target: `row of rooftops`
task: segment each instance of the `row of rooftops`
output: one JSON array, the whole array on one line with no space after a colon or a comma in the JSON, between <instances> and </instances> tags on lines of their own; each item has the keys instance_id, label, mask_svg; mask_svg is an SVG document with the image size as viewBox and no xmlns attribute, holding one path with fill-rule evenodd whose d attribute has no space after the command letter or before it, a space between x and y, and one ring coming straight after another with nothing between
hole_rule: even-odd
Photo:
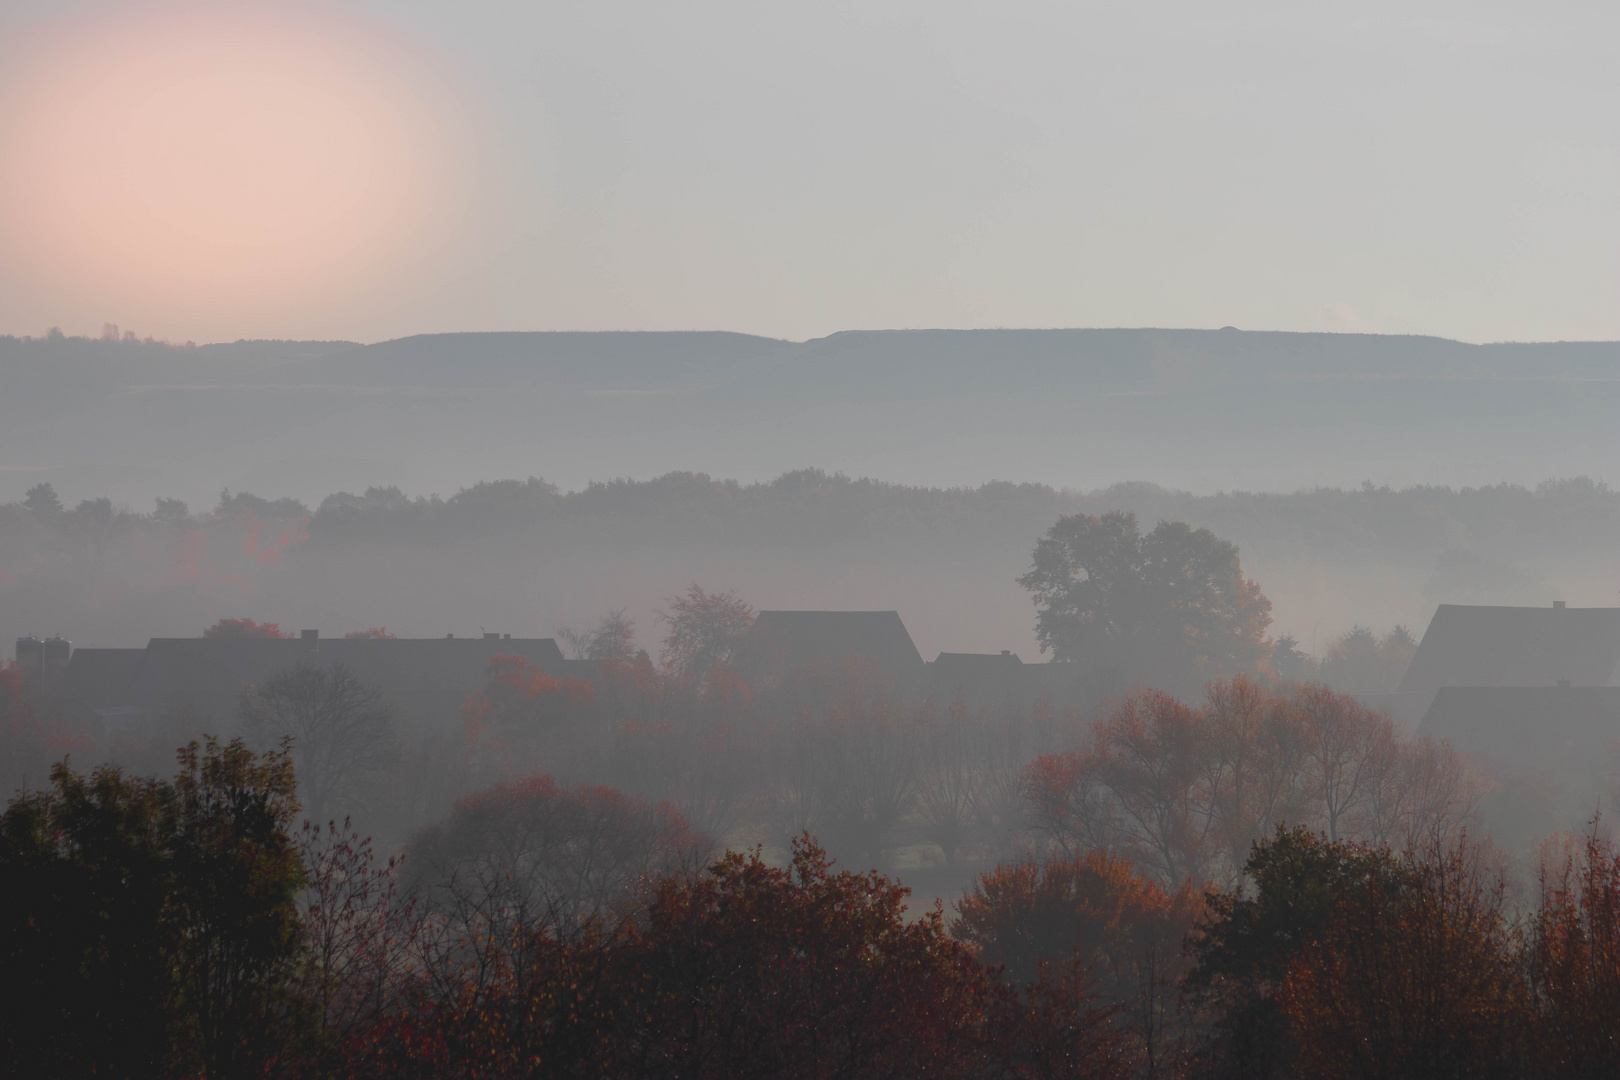
<instances>
[{"instance_id":1,"label":"row of rooftops","mask_svg":"<svg viewBox=\"0 0 1620 1080\"><path fill-rule=\"evenodd\" d=\"M482 685L491 655L518 655L551 674L593 674L593 664L565 659L555 640L485 632L473 637L418 638L322 637L317 630L303 630L297 638L219 637L150 639L144 648L73 648L65 639L52 639L48 665L34 638L18 639L18 657L26 678L38 688L104 718L127 722L165 710L185 710L228 717L242 689L303 658L318 657L322 663L343 662L364 680L385 689L405 718L427 722L454 715L468 694ZM1025 666L1016 654L941 653L932 664L925 663L897 611L761 611L744 649L753 664L802 666L852 656L908 687L934 675L945 692L1001 698L1024 690L1016 675Z\"/></svg>"},{"instance_id":2,"label":"row of rooftops","mask_svg":"<svg viewBox=\"0 0 1620 1080\"><path fill-rule=\"evenodd\" d=\"M65 639L18 639L18 660L26 678L104 717L133 718L176 707L228 716L242 688L312 653L326 662L341 661L389 694L407 717L427 722L455 713L468 693L482 684L491 654L518 655L552 673L590 675L589 664L566 660L553 639L493 634L423 639L327 638L307 629L297 638L153 638L145 648L74 650ZM1519 724L1590 725L1607 715L1620 736L1620 608L1569 608L1560 603L1549 608L1439 605L1396 694L1369 697L1427 734L1449 738L1461 748L1488 750L1501 740L1489 734ZM924 661L897 611L761 611L744 649L744 660L758 666L802 666L852 656L906 685L980 703L1062 696L1067 665L1024 664L1018 655L941 652L931 664Z\"/></svg>"}]
</instances>

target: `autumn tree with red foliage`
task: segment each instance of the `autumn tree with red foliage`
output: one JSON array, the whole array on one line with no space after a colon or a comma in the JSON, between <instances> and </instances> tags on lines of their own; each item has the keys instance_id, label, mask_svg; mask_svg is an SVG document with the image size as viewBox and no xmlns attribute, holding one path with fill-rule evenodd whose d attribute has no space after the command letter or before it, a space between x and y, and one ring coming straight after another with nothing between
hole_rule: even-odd
<instances>
[{"instance_id":1,"label":"autumn tree with red foliage","mask_svg":"<svg viewBox=\"0 0 1620 1080\"><path fill-rule=\"evenodd\" d=\"M302 923L302 958L296 981L297 990L309 1004L315 1031L314 1058L329 1067L337 1051L346 1040L386 1017L410 985L419 955L421 920L417 899L401 891L397 875L398 857L380 861L369 838L359 835L348 821L319 825L306 820L295 838L307 873L299 904Z\"/></svg>"},{"instance_id":2,"label":"autumn tree with red foliage","mask_svg":"<svg viewBox=\"0 0 1620 1080\"><path fill-rule=\"evenodd\" d=\"M641 929L628 939L617 958L628 976L638 1028L614 1050L619 1075L842 1077L957 1074L974 1055L984 1007L985 976L968 952L948 939L938 909L913 922L904 918L906 890L877 874L834 873L821 849L803 839L795 844L790 869L774 869L755 856L729 854L695 880L667 879L660 883Z\"/></svg>"},{"instance_id":3,"label":"autumn tree with red foliage","mask_svg":"<svg viewBox=\"0 0 1620 1080\"><path fill-rule=\"evenodd\" d=\"M1183 984L1202 1031L1195 1072L1202 1076L1261 1080L1293 1076L1299 1047L1280 1003L1281 988L1304 948L1326 933L1340 898L1358 882L1390 882L1397 872L1394 858L1384 850L1333 843L1304 827L1279 828L1254 845L1243 867L1243 881L1207 897L1207 915L1189 942L1189 955L1194 964Z\"/></svg>"},{"instance_id":4,"label":"autumn tree with red foliage","mask_svg":"<svg viewBox=\"0 0 1620 1080\"><path fill-rule=\"evenodd\" d=\"M511 935L515 948L451 972L426 970L403 1007L348 1043L348 1076L632 1076L832 1078L936 1077L981 1080L1064 1078L1127 1080L1138 1058L1076 968L1046 970L1027 988L1002 982L946 933L940 909L906 918L906 889L877 874L836 873L819 846L801 838L786 869L771 867L758 856L729 853L700 874L665 875L656 882L636 918L589 919L575 935L560 939L537 928Z\"/></svg>"},{"instance_id":5,"label":"autumn tree with red foliage","mask_svg":"<svg viewBox=\"0 0 1620 1080\"><path fill-rule=\"evenodd\" d=\"M1079 857L1000 866L982 875L971 892L958 903L951 935L976 947L981 962L1003 969L1007 978L1020 987L1051 979L1071 966L1084 973L1087 985L1102 1004L1115 1008L1151 1073L1174 1056L1177 986L1188 966L1182 944L1203 910L1203 893L1190 882L1170 894L1123 859L1092 851Z\"/></svg>"},{"instance_id":6,"label":"autumn tree with red foliage","mask_svg":"<svg viewBox=\"0 0 1620 1080\"><path fill-rule=\"evenodd\" d=\"M1300 1071L1322 1079L1370 1077L1475 1080L1523 1076L1530 1013L1505 900L1505 883L1467 846L1402 859L1390 874L1352 879L1341 892L1325 931L1303 949L1289 971L1279 996L1298 1043Z\"/></svg>"},{"instance_id":7,"label":"autumn tree with red foliage","mask_svg":"<svg viewBox=\"0 0 1620 1080\"><path fill-rule=\"evenodd\" d=\"M1579 862L1571 852L1543 864L1539 874L1539 903L1526 927L1525 966L1536 1022L1533 1057L1535 1076L1591 1078L1620 1076L1620 1042L1615 1037L1614 1022L1620 1015L1620 855L1599 833L1595 819L1583 843Z\"/></svg>"},{"instance_id":8,"label":"autumn tree with red foliage","mask_svg":"<svg viewBox=\"0 0 1620 1080\"><path fill-rule=\"evenodd\" d=\"M1209 683L1200 709L1193 709L1162 693L1150 690L1128 697L1095 724L1081 747L1037 758L1025 772L1023 791L1030 829L1046 843L1067 855L1096 849L1120 853L1171 887L1189 878L1234 884L1250 846L1281 824L1319 824L1331 840L1351 837L1407 845L1454 841L1476 815L1481 784L1447 743L1397 736L1388 716L1320 686L1291 687L1285 697L1246 677Z\"/></svg>"},{"instance_id":9,"label":"autumn tree with red foliage","mask_svg":"<svg viewBox=\"0 0 1620 1080\"><path fill-rule=\"evenodd\" d=\"M754 624L754 609L733 591L707 592L693 583L683 595L667 598L668 610L657 615L667 628L662 644L661 662L669 670L684 678L701 680L715 665L732 665L744 635Z\"/></svg>"},{"instance_id":10,"label":"autumn tree with red foliage","mask_svg":"<svg viewBox=\"0 0 1620 1080\"><path fill-rule=\"evenodd\" d=\"M204 630L202 637L217 639L260 638L282 639L291 638L292 634L282 632L277 623L259 623L251 619L238 619L222 618Z\"/></svg>"},{"instance_id":11,"label":"autumn tree with red foliage","mask_svg":"<svg viewBox=\"0 0 1620 1080\"><path fill-rule=\"evenodd\" d=\"M531 763L533 745L584 719L582 711L596 696L593 684L571 675L558 678L545 672L542 664L514 655L490 656L484 687L470 694L462 709L464 749L468 755L483 754L494 779L520 773Z\"/></svg>"}]
</instances>

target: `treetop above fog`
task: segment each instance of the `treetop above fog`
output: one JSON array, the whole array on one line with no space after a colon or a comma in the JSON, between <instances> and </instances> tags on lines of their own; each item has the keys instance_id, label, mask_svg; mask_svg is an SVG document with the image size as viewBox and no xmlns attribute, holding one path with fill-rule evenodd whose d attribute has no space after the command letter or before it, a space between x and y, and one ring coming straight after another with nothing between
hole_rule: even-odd
<instances>
[{"instance_id":1,"label":"treetop above fog","mask_svg":"<svg viewBox=\"0 0 1620 1080\"><path fill-rule=\"evenodd\" d=\"M1160 522L1149 534L1141 534L1134 514L1115 511L1099 517L1080 514L1061 517L1035 546L1032 568L1017 580L1032 593L1037 610L1037 636L1043 651L1051 650L1054 660L1116 671L1118 682L1170 686L1256 670L1269 650L1264 633L1270 622L1270 605L1256 582L1244 578L1237 547L1206 529L1194 529L1183 522Z\"/></svg>"}]
</instances>

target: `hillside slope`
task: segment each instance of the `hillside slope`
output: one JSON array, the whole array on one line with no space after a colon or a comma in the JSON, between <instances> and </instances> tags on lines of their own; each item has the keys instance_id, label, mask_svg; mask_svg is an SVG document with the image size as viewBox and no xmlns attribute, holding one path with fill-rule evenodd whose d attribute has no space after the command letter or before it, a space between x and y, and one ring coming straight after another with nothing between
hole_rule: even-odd
<instances>
[{"instance_id":1,"label":"hillside slope","mask_svg":"<svg viewBox=\"0 0 1620 1080\"><path fill-rule=\"evenodd\" d=\"M223 486L315 500L333 489L396 484L411 492L450 492L477 477L539 474L570 488L607 475L651 476L677 468L759 480L807 465L933 486L1016 478L1081 489L1137 478L1187 490L1287 490L1320 484L1532 482L1555 475L1602 474L1620 450L1620 343L1470 344L1424 337L1187 330L851 331L798 344L732 333L497 333L429 335L376 344L252 342L186 348L67 339L0 339L0 501L48 478L70 499L101 493L144 507L158 493L205 503Z\"/></svg>"}]
</instances>

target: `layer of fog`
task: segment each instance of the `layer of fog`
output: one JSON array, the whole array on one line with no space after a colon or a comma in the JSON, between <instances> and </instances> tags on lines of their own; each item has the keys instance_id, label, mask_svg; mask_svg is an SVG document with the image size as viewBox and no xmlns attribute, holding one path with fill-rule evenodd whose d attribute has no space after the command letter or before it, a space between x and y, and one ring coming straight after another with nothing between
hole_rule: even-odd
<instances>
[{"instance_id":1,"label":"layer of fog","mask_svg":"<svg viewBox=\"0 0 1620 1080\"><path fill-rule=\"evenodd\" d=\"M1590 475L1620 450L1620 346L1605 343L1475 346L1432 338L1197 331L1095 330L848 333L800 344L734 334L444 334L361 347L342 343L247 342L187 349L135 342L0 338L0 500L16 499L42 479L75 498L107 496L140 509L162 495L209 507L222 487L316 504L332 491L396 486L413 495L450 495L476 478L538 475L571 490L610 476L653 477L675 468L759 482L807 465L925 487L1027 480L1083 492L1134 479L1190 491L1289 491L1316 486L1535 483L1550 476Z\"/></svg>"},{"instance_id":2,"label":"layer of fog","mask_svg":"<svg viewBox=\"0 0 1620 1080\"><path fill-rule=\"evenodd\" d=\"M676 473L651 482L598 484L568 495L539 480L473 485L445 502L380 489L334 495L315 506L237 494L159 518L65 490L63 515L38 517L18 503L0 506L0 635L63 633L81 646L140 646L151 636L193 636L220 617L249 617L334 634L381 625L404 637L498 631L533 637L593 624L606 611L624 609L645 629L668 597L692 582L737 592L758 608L895 609L927 658L939 651L1012 651L1036 661L1031 600L1014 580L1028 568L1035 541L1061 514L1132 510L1146 527L1165 519L1205 526L1238 546L1244 569L1273 602L1272 634L1290 633L1313 655L1358 623L1383 633L1400 623L1419 636L1440 602L1609 605L1620 587L1611 541L1620 520L1620 495L1593 481L1548 482L1536 487L1317 490L1293 495L1186 496L1147 485L1124 485L1080 496L1029 484L924 490L802 471L756 486Z\"/></svg>"}]
</instances>

